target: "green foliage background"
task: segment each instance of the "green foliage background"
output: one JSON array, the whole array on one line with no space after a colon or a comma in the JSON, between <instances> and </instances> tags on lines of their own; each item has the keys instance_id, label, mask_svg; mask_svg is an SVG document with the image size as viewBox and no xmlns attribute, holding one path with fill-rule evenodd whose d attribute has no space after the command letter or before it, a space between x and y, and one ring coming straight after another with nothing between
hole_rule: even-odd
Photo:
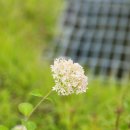
<instances>
[{"instance_id":1,"label":"green foliage background","mask_svg":"<svg viewBox=\"0 0 130 130\"><path fill-rule=\"evenodd\" d=\"M0 124L6 125L10 128L20 123L20 118L23 118L21 114L19 113L17 108L18 104L25 101L30 101L34 106L41 98L35 98L28 94L35 89L38 89L41 93L46 94L51 88L54 85L53 82L50 70L49 65L42 57L43 51L46 46L50 44L50 42L56 31L55 27L56 21L63 7L63 1L61 0L5 0L1 0L0 3ZM110 84L107 83L103 84L97 80L95 81L89 81L89 89L86 94L78 95L74 95L66 97L62 97L54 93L50 96L50 99L45 101L38 109L31 118L31 120L36 122L38 126L37 130L104 130L114 130L115 126L116 116L115 110L120 107L120 103L122 99L122 95L126 95L123 101L122 106L123 112L121 113L120 124L120 129L123 130L130 129L130 103L129 84L120 87L112 83Z\"/></svg>"}]
</instances>

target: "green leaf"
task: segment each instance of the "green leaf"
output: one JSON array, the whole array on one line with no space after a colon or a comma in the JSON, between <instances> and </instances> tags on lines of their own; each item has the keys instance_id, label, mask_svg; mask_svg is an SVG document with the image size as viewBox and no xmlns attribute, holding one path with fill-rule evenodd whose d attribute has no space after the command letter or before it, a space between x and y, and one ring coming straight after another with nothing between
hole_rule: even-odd
<instances>
[{"instance_id":1,"label":"green leaf","mask_svg":"<svg viewBox=\"0 0 130 130\"><path fill-rule=\"evenodd\" d=\"M38 91L40 90L35 90L30 93L30 94L37 97L43 97L43 95Z\"/></svg>"},{"instance_id":2,"label":"green leaf","mask_svg":"<svg viewBox=\"0 0 130 130\"><path fill-rule=\"evenodd\" d=\"M10 130L8 128L2 125L0 125L0 130Z\"/></svg>"},{"instance_id":3,"label":"green leaf","mask_svg":"<svg viewBox=\"0 0 130 130\"><path fill-rule=\"evenodd\" d=\"M32 112L33 108L33 105L29 103L22 103L20 104L19 104L18 108L21 113L25 116L30 116L28 115Z\"/></svg>"},{"instance_id":4,"label":"green leaf","mask_svg":"<svg viewBox=\"0 0 130 130\"><path fill-rule=\"evenodd\" d=\"M35 123L31 121L28 121L26 124L26 126L27 130L36 130L36 126L37 127Z\"/></svg>"}]
</instances>

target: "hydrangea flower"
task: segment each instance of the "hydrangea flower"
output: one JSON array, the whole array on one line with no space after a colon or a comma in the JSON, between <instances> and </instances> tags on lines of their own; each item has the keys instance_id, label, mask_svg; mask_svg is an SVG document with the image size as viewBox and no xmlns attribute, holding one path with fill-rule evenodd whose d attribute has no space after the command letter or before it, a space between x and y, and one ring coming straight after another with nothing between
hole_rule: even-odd
<instances>
[{"instance_id":1,"label":"hydrangea flower","mask_svg":"<svg viewBox=\"0 0 130 130\"><path fill-rule=\"evenodd\" d=\"M26 130L28 129L24 126L22 125L18 125L16 126L11 130Z\"/></svg>"},{"instance_id":2,"label":"hydrangea flower","mask_svg":"<svg viewBox=\"0 0 130 130\"><path fill-rule=\"evenodd\" d=\"M78 64L79 63L75 63L70 59L66 59L61 57L56 59L55 58L54 65L51 65L52 74L55 82L55 87L54 85L53 90L57 92L60 95L69 95L73 93L76 93L77 94L86 92L88 83L88 78L89 77L85 76L84 72L83 67Z\"/></svg>"}]
</instances>

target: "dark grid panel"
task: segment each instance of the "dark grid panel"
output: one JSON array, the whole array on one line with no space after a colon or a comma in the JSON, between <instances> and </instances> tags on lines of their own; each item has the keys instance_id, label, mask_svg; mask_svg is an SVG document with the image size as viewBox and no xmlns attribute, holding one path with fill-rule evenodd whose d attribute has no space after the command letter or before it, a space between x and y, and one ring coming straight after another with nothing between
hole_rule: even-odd
<instances>
[{"instance_id":1,"label":"dark grid panel","mask_svg":"<svg viewBox=\"0 0 130 130\"><path fill-rule=\"evenodd\" d=\"M105 76L111 75L116 77L121 78L125 75L129 75L130 71L130 1L128 0L79 0L69 0L67 8L64 13L64 16L61 23L61 33L56 40L56 44L54 53L54 57L63 56L71 57L74 60L82 64L82 65L86 65L90 68L91 72L95 75L99 74Z\"/></svg>"}]
</instances>

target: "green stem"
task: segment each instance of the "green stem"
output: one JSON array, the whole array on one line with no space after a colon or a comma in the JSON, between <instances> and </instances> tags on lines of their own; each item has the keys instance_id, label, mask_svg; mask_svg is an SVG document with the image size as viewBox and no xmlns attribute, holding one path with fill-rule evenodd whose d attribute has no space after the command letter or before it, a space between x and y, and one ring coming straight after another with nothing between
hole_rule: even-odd
<instances>
[{"instance_id":1,"label":"green stem","mask_svg":"<svg viewBox=\"0 0 130 130\"><path fill-rule=\"evenodd\" d=\"M32 111L27 118L28 121L31 116L39 106L50 94L52 91L52 90L48 92L38 103L33 109Z\"/></svg>"},{"instance_id":2,"label":"green stem","mask_svg":"<svg viewBox=\"0 0 130 130\"><path fill-rule=\"evenodd\" d=\"M124 108L123 106L125 99L126 98L129 91L130 90L128 90L130 86L129 85L127 86L126 87L123 92L121 96L121 99L116 111L116 119L115 126L115 130L119 130L120 120L120 118Z\"/></svg>"}]
</instances>

